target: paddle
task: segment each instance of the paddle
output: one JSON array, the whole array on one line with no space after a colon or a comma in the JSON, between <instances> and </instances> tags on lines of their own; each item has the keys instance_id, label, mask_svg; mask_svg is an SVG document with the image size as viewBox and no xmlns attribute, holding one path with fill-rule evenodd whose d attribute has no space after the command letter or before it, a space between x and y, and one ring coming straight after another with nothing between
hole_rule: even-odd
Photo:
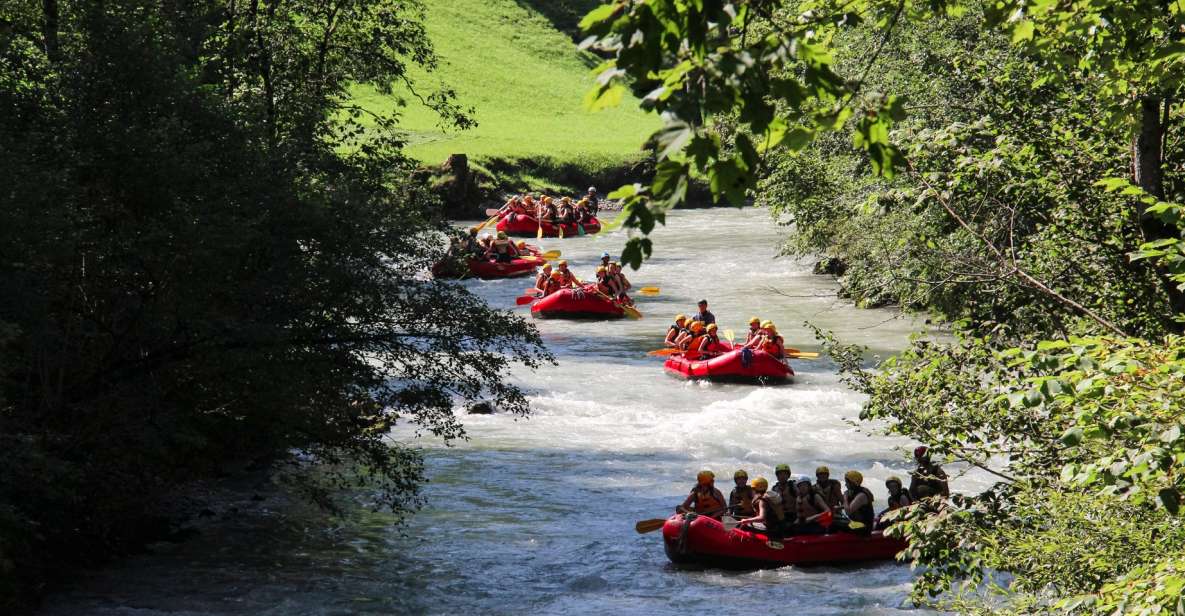
<instances>
[{"instance_id":1,"label":"paddle","mask_svg":"<svg viewBox=\"0 0 1185 616\"><path fill-rule=\"evenodd\" d=\"M731 516L724 516L720 519L723 524L725 532L730 532L735 529L739 524L739 520Z\"/></svg>"},{"instance_id":2,"label":"paddle","mask_svg":"<svg viewBox=\"0 0 1185 616\"><path fill-rule=\"evenodd\" d=\"M797 351L793 352L787 348L786 356L789 358L802 359L816 359L820 357L820 354L816 352L807 352Z\"/></svg>"},{"instance_id":3,"label":"paddle","mask_svg":"<svg viewBox=\"0 0 1185 616\"><path fill-rule=\"evenodd\" d=\"M523 295L516 298L516 305L522 306L534 302L538 297L534 295Z\"/></svg>"},{"instance_id":4,"label":"paddle","mask_svg":"<svg viewBox=\"0 0 1185 616\"><path fill-rule=\"evenodd\" d=\"M734 346L734 341L735 335L734 331L729 329L725 329L723 334L725 338L728 342L730 346Z\"/></svg>"},{"instance_id":5,"label":"paddle","mask_svg":"<svg viewBox=\"0 0 1185 616\"><path fill-rule=\"evenodd\" d=\"M584 228L583 224L578 222L577 225L578 236L585 236L586 234L585 228Z\"/></svg>"},{"instance_id":6,"label":"paddle","mask_svg":"<svg viewBox=\"0 0 1185 616\"><path fill-rule=\"evenodd\" d=\"M645 534L659 529L663 527L667 520L665 519L650 519L648 520L643 520L636 523L635 528L636 532L640 534Z\"/></svg>"},{"instance_id":7,"label":"paddle","mask_svg":"<svg viewBox=\"0 0 1185 616\"><path fill-rule=\"evenodd\" d=\"M560 250L555 250L547 251L536 256L540 257L546 260L551 260L559 258L562 254Z\"/></svg>"},{"instance_id":8,"label":"paddle","mask_svg":"<svg viewBox=\"0 0 1185 616\"><path fill-rule=\"evenodd\" d=\"M543 222L537 219L537 234L536 236L537 240L541 240L543 237Z\"/></svg>"},{"instance_id":9,"label":"paddle","mask_svg":"<svg viewBox=\"0 0 1185 616\"><path fill-rule=\"evenodd\" d=\"M489 208L485 210L485 214L488 216L496 216L500 214L500 209L494 208Z\"/></svg>"},{"instance_id":10,"label":"paddle","mask_svg":"<svg viewBox=\"0 0 1185 616\"><path fill-rule=\"evenodd\" d=\"M496 221L498 218L497 213L490 218L474 228L475 232L480 232L484 228L490 224Z\"/></svg>"},{"instance_id":11,"label":"paddle","mask_svg":"<svg viewBox=\"0 0 1185 616\"><path fill-rule=\"evenodd\" d=\"M667 356L674 355L682 353L682 350L675 348L664 348L666 349L661 349L650 351L647 354L651 356Z\"/></svg>"},{"instance_id":12,"label":"paddle","mask_svg":"<svg viewBox=\"0 0 1185 616\"><path fill-rule=\"evenodd\" d=\"M641 287L637 292L642 295L655 296L660 294L660 287Z\"/></svg>"}]
</instances>

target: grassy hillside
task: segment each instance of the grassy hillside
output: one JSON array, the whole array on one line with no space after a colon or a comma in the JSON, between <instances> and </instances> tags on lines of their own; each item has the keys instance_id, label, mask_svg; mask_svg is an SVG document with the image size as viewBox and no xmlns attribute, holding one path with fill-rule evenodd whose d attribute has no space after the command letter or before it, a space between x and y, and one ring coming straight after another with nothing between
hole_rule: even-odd
<instances>
[{"instance_id":1,"label":"grassy hillside","mask_svg":"<svg viewBox=\"0 0 1185 616\"><path fill-rule=\"evenodd\" d=\"M443 64L433 75L416 74L417 86L425 90L442 82L457 91L461 104L474 107L478 128L462 132L438 130L435 114L414 102L403 109L401 124L409 133L409 153L427 164L441 163L450 153L464 153L480 164L485 161L546 160L549 167L572 164L593 171L640 158L639 146L658 123L638 109L636 99L626 99L619 108L593 113L583 110L582 99L592 83L590 72L597 59L579 52L569 35L576 15L597 2L589 0L426 0L428 29ZM395 98L360 89L356 97L370 109L390 110L396 103Z\"/></svg>"}]
</instances>

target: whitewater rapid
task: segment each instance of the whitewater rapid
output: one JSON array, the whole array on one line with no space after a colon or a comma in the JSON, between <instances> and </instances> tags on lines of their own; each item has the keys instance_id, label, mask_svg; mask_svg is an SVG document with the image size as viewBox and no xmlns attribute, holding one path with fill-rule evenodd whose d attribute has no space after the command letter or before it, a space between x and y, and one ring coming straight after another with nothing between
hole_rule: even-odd
<instances>
[{"instance_id":1,"label":"whitewater rapid","mask_svg":"<svg viewBox=\"0 0 1185 616\"><path fill-rule=\"evenodd\" d=\"M677 211L654 233L655 255L639 272L626 271L635 286L661 286L660 297L636 299L645 319L603 322L535 321L559 365L511 375L529 393L534 413L526 420L503 414L464 417L470 439L447 447L423 438L430 483L425 487L426 507L405 527L393 527L390 516L359 510L329 524L313 513L272 511L209 529L202 540L160 549L89 576L48 602L46 614L204 614L680 614L692 610L741 615L763 610L800 614L882 614L908 610L909 567L895 562L856 567L792 568L744 573L676 570L667 563L659 533L636 535L634 521L670 515L704 467L715 471L726 494L735 468L772 478L774 465L787 462L796 474L810 474L825 463L837 478L850 469L860 470L882 509L887 475L907 475L909 441L877 435L877 427L856 421L863 399L842 384L830 360L792 362L798 376L790 386L768 387L687 383L663 374L662 360L644 354L658 347L674 314L694 312L697 299L707 299L721 326L742 335L750 315L775 320L790 347L819 350L805 322L833 331L844 342L868 345L870 359L899 351L922 325L891 310L858 310L835 296L835 282L811 273L812 261L776 257L783 230L761 210L714 209ZM560 249L578 276L589 277L602 251L619 254L626 233L541 241L543 249ZM511 308L531 279L463 282L493 305ZM960 477L955 489L981 488L982 478ZM412 440L412 428L395 430L394 439Z\"/></svg>"}]
</instances>

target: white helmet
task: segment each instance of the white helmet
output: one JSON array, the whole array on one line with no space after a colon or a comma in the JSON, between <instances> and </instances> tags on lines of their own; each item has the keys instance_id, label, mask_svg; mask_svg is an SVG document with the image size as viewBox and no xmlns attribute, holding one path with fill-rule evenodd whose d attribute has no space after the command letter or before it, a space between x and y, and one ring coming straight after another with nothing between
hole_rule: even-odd
<instances>
[{"instance_id":1,"label":"white helmet","mask_svg":"<svg viewBox=\"0 0 1185 616\"><path fill-rule=\"evenodd\" d=\"M592 186L591 185L588 189L588 192L593 193L597 192L596 191L596 188Z\"/></svg>"}]
</instances>

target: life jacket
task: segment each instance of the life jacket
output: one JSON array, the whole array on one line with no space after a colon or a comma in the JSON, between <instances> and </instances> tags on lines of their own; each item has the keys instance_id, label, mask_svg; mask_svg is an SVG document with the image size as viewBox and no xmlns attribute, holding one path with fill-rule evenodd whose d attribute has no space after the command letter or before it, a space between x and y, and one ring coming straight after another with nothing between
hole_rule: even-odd
<instances>
[{"instance_id":1,"label":"life jacket","mask_svg":"<svg viewBox=\"0 0 1185 616\"><path fill-rule=\"evenodd\" d=\"M784 343L781 336L775 336L771 338L767 338L766 342L763 345L763 350L776 357L781 357L784 353Z\"/></svg>"},{"instance_id":2,"label":"life jacket","mask_svg":"<svg viewBox=\"0 0 1185 616\"><path fill-rule=\"evenodd\" d=\"M768 492L756 498L764 503L765 521L767 527L771 524L779 524L785 519L785 515L781 503L775 503Z\"/></svg>"},{"instance_id":3,"label":"life jacket","mask_svg":"<svg viewBox=\"0 0 1185 616\"><path fill-rule=\"evenodd\" d=\"M684 331L684 328L678 325L672 324L669 328L664 340L669 343L673 343L676 338Z\"/></svg>"},{"instance_id":4,"label":"life jacket","mask_svg":"<svg viewBox=\"0 0 1185 616\"><path fill-rule=\"evenodd\" d=\"M801 524L811 517L824 512L820 510L816 507L815 499L817 492L813 490L804 496L796 495L795 504L797 518Z\"/></svg>"},{"instance_id":5,"label":"life jacket","mask_svg":"<svg viewBox=\"0 0 1185 616\"><path fill-rule=\"evenodd\" d=\"M695 495L694 504L696 513L702 513L713 512L714 517L719 517L723 512L725 505L723 501L723 496L717 489L713 487L706 491L701 490L698 484L691 489L691 493ZM716 494L720 494L719 499Z\"/></svg>"},{"instance_id":6,"label":"life jacket","mask_svg":"<svg viewBox=\"0 0 1185 616\"><path fill-rule=\"evenodd\" d=\"M729 508L736 507L736 513L741 516L750 517L755 514L754 501L755 494L751 486L744 486L740 488L734 488L730 495L729 502Z\"/></svg>"},{"instance_id":7,"label":"life jacket","mask_svg":"<svg viewBox=\"0 0 1185 616\"><path fill-rule=\"evenodd\" d=\"M562 284L565 286L569 286L575 281L575 277L573 273L569 270L557 270L563 274L563 279Z\"/></svg>"},{"instance_id":8,"label":"life jacket","mask_svg":"<svg viewBox=\"0 0 1185 616\"><path fill-rule=\"evenodd\" d=\"M561 287L560 283L553 278L549 277L545 284L544 291L544 296L549 295L558 291Z\"/></svg>"},{"instance_id":9,"label":"life jacket","mask_svg":"<svg viewBox=\"0 0 1185 616\"><path fill-rule=\"evenodd\" d=\"M889 509L892 510L904 507L906 504L902 502L904 497L908 497L908 492L903 488L896 496L890 493L887 499Z\"/></svg>"},{"instance_id":10,"label":"life jacket","mask_svg":"<svg viewBox=\"0 0 1185 616\"><path fill-rule=\"evenodd\" d=\"M720 343L718 335L712 334L706 334L701 337L700 343L695 348L698 350L703 347L701 352L712 352L714 349L714 345L718 345ZM703 343L706 342L706 345Z\"/></svg>"},{"instance_id":11,"label":"life jacket","mask_svg":"<svg viewBox=\"0 0 1185 616\"><path fill-rule=\"evenodd\" d=\"M549 282L551 277L549 273L540 272L536 277L535 282L535 287L542 290L546 290L548 282Z\"/></svg>"},{"instance_id":12,"label":"life jacket","mask_svg":"<svg viewBox=\"0 0 1185 616\"><path fill-rule=\"evenodd\" d=\"M705 334L699 334L688 339L685 343L684 350L692 354L698 355L699 343L705 338Z\"/></svg>"},{"instance_id":13,"label":"life jacket","mask_svg":"<svg viewBox=\"0 0 1185 616\"><path fill-rule=\"evenodd\" d=\"M836 500L833 496L837 491L833 488L839 484L838 480L829 478L826 484L822 485L816 484L812 485L813 490L817 492L828 505L833 508L842 505L842 496L838 497L841 500Z\"/></svg>"},{"instance_id":14,"label":"life jacket","mask_svg":"<svg viewBox=\"0 0 1185 616\"><path fill-rule=\"evenodd\" d=\"M771 486L771 492L777 493L781 499L782 518L783 520L794 515L794 503L796 495L792 484L789 481L785 482L777 482Z\"/></svg>"},{"instance_id":15,"label":"life jacket","mask_svg":"<svg viewBox=\"0 0 1185 616\"><path fill-rule=\"evenodd\" d=\"M495 240L493 247L494 252L501 254L510 254L511 250L511 243L509 239L504 240Z\"/></svg>"},{"instance_id":16,"label":"life jacket","mask_svg":"<svg viewBox=\"0 0 1185 616\"><path fill-rule=\"evenodd\" d=\"M847 496L849 502L862 492L866 497L868 501L853 513L849 512L849 518L853 521L862 522L869 530L873 525L875 517L875 512L872 504L874 499L873 494L868 489L861 486Z\"/></svg>"}]
</instances>

